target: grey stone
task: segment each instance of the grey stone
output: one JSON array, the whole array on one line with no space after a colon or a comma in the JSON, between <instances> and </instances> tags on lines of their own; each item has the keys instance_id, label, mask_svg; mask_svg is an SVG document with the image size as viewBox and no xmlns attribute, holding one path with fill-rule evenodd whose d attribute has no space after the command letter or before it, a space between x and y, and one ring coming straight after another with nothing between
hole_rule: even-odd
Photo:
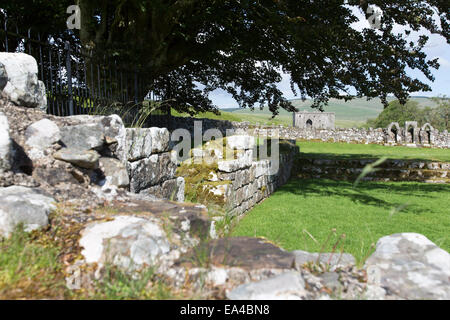
<instances>
[{"instance_id":1,"label":"grey stone","mask_svg":"<svg viewBox=\"0 0 450 320\"><path fill-rule=\"evenodd\" d=\"M99 166L105 177L104 183L106 184L124 188L128 187L130 182L127 169L123 163L116 159L112 158L107 158L103 157L99 159Z\"/></svg>"},{"instance_id":2,"label":"grey stone","mask_svg":"<svg viewBox=\"0 0 450 320\"><path fill-rule=\"evenodd\" d=\"M255 145L255 137L247 135L233 135L235 136L230 136L226 138L227 147L232 149L245 150L252 149Z\"/></svg>"},{"instance_id":3,"label":"grey stone","mask_svg":"<svg viewBox=\"0 0 450 320\"><path fill-rule=\"evenodd\" d=\"M179 178L167 180L162 183L163 184L153 186L147 189L140 191L140 194L147 195L153 195L158 198L165 199L178 202L184 202L184 198L185 184L184 178Z\"/></svg>"},{"instance_id":4,"label":"grey stone","mask_svg":"<svg viewBox=\"0 0 450 320\"><path fill-rule=\"evenodd\" d=\"M154 127L149 129L151 137L152 137L152 153L160 153L167 152L169 148L170 134L167 128L158 128Z\"/></svg>"},{"instance_id":5,"label":"grey stone","mask_svg":"<svg viewBox=\"0 0 450 320\"><path fill-rule=\"evenodd\" d=\"M423 235L412 233L403 233L384 237L377 242L376 250L366 262L365 267L367 270L369 284L383 288L389 295L405 299L442 299L446 300L450 299L450 254L437 246Z\"/></svg>"},{"instance_id":6,"label":"grey stone","mask_svg":"<svg viewBox=\"0 0 450 320\"><path fill-rule=\"evenodd\" d=\"M275 277L257 282L253 282L239 286L227 294L227 298L231 300L299 300L303 299L307 296L307 292L305 288L305 281L299 272L288 272Z\"/></svg>"},{"instance_id":7,"label":"grey stone","mask_svg":"<svg viewBox=\"0 0 450 320\"><path fill-rule=\"evenodd\" d=\"M130 190L133 192L138 193L142 190L144 190L161 183L166 180L169 180L174 178L177 165L172 159L170 153L164 153L160 154L155 154L146 159L130 163L128 164L129 176L131 177L130 186Z\"/></svg>"},{"instance_id":8,"label":"grey stone","mask_svg":"<svg viewBox=\"0 0 450 320\"><path fill-rule=\"evenodd\" d=\"M145 158L149 157L152 153L152 136L149 129L127 128L126 131L126 137L125 141L120 144L118 152L119 154L119 158L123 161L136 161Z\"/></svg>"},{"instance_id":9,"label":"grey stone","mask_svg":"<svg viewBox=\"0 0 450 320\"><path fill-rule=\"evenodd\" d=\"M53 155L55 159L67 162L82 168L90 169L94 169L98 168L100 156L98 152L91 150L81 150L64 148L57 152Z\"/></svg>"},{"instance_id":10,"label":"grey stone","mask_svg":"<svg viewBox=\"0 0 450 320\"><path fill-rule=\"evenodd\" d=\"M26 144L30 147L30 151L28 154L31 159L36 159L40 158L44 156L43 152L44 150L60 140L61 136L60 131L58 127L53 121L47 119L43 119L34 123L27 128L25 132Z\"/></svg>"},{"instance_id":11,"label":"grey stone","mask_svg":"<svg viewBox=\"0 0 450 320\"><path fill-rule=\"evenodd\" d=\"M1 72L0 76L2 85L2 93L7 99L17 105L45 110L47 107L47 100L44 82L38 80L38 68L36 60L30 55L23 53L10 53L2 52L0 55L0 60ZM7 78L7 81L5 85L5 78Z\"/></svg>"},{"instance_id":12,"label":"grey stone","mask_svg":"<svg viewBox=\"0 0 450 320\"><path fill-rule=\"evenodd\" d=\"M21 224L23 225L25 231L28 232L44 227L48 225L48 215L56 208L54 199L46 195L38 189L34 189L16 186L12 186L5 188L0 188L0 235L4 237L9 237L16 227Z\"/></svg>"},{"instance_id":13,"label":"grey stone","mask_svg":"<svg viewBox=\"0 0 450 320\"><path fill-rule=\"evenodd\" d=\"M11 151L12 153L11 141L9 131L9 126L7 117L2 113L0 111L0 172L11 169Z\"/></svg>"},{"instance_id":14,"label":"grey stone","mask_svg":"<svg viewBox=\"0 0 450 320\"><path fill-rule=\"evenodd\" d=\"M104 128L100 123L86 123L88 124L83 124L63 127L61 130L61 140L65 147L75 150L83 150L100 149L103 145L105 141Z\"/></svg>"},{"instance_id":15,"label":"grey stone","mask_svg":"<svg viewBox=\"0 0 450 320\"><path fill-rule=\"evenodd\" d=\"M128 270L135 270L147 266L152 266L156 264L168 254L170 250L170 244L163 229L153 220L129 216L116 216L113 221L103 222L96 222L89 225L81 232L80 246L83 247L82 253L87 263L97 263L102 265L109 263Z\"/></svg>"}]
</instances>

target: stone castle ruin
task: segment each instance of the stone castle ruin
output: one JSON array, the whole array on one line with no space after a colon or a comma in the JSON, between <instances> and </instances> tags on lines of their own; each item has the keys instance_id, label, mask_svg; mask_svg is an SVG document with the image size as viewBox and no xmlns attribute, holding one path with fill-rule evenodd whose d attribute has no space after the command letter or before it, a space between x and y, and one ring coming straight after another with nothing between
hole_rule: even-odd
<instances>
[{"instance_id":1,"label":"stone castle ruin","mask_svg":"<svg viewBox=\"0 0 450 320\"><path fill-rule=\"evenodd\" d=\"M405 121L405 127L401 128L397 122L393 122L387 127L386 132L386 142L389 144L417 144L425 146L431 146L435 144L435 139L439 131L434 129L429 123L427 123L420 127L416 121Z\"/></svg>"},{"instance_id":2,"label":"stone castle ruin","mask_svg":"<svg viewBox=\"0 0 450 320\"><path fill-rule=\"evenodd\" d=\"M293 127L304 129L324 129L335 130L335 113L327 112L311 112L304 111L298 112L293 114Z\"/></svg>"}]
</instances>

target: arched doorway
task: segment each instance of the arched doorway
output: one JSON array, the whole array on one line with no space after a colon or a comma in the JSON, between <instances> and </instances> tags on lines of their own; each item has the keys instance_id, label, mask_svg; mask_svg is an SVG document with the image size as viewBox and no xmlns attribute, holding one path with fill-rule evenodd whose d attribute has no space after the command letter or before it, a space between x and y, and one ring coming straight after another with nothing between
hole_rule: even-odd
<instances>
[{"instance_id":1,"label":"arched doorway","mask_svg":"<svg viewBox=\"0 0 450 320\"><path fill-rule=\"evenodd\" d=\"M308 119L306 122L306 128L311 129L313 125L313 123L311 119Z\"/></svg>"}]
</instances>

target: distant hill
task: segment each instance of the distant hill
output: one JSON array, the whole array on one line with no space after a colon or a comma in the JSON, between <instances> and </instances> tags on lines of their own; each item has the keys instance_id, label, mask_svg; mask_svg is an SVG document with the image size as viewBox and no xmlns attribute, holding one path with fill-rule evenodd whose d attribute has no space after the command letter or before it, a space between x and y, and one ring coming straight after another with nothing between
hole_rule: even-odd
<instances>
[{"instance_id":1,"label":"distant hill","mask_svg":"<svg viewBox=\"0 0 450 320\"><path fill-rule=\"evenodd\" d=\"M376 98L368 101L364 98L357 98L347 102L341 100L331 99L328 106L324 107L324 111L336 113L336 125L339 127L356 127L365 123L368 119L375 118L382 112L384 107L380 99ZM280 110L280 114L276 117L272 119L268 107L261 109L257 108L253 111L246 109L235 108L231 109L221 109L225 113L230 113L238 115L244 119L253 123L258 122L262 124L275 124L292 125L292 114L284 110ZM301 99L291 100L294 106L301 111L314 111L311 107L311 100L302 101ZM410 100L416 101L422 107L428 106L433 107L437 106L432 99L425 97L412 97ZM387 101L394 101L395 97L389 97Z\"/></svg>"}]
</instances>

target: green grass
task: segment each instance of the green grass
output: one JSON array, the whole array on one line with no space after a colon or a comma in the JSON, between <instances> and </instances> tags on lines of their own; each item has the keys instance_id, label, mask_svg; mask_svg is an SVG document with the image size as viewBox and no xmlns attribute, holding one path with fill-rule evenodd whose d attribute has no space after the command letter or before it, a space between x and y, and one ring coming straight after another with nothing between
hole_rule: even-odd
<instances>
[{"instance_id":1,"label":"green grass","mask_svg":"<svg viewBox=\"0 0 450 320\"><path fill-rule=\"evenodd\" d=\"M296 143L300 146L301 156L315 158L329 158L352 159L377 158L386 157L390 159L412 159L421 160L444 161L450 162L450 149L444 149L416 148L411 148L399 146L386 146L371 144L367 145L361 144L333 143L302 141Z\"/></svg>"},{"instance_id":2,"label":"green grass","mask_svg":"<svg viewBox=\"0 0 450 320\"><path fill-rule=\"evenodd\" d=\"M326 246L325 251L330 252L340 234L346 234L344 251L353 254L360 263L371 251L371 245L381 237L392 234L406 232L414 232L423 234L445 250L450 251L450 207L450 186L418 183L381 183L367 182L361 183L357 189L352 189L352 183L320 179L312 180L301 180L293 179L244 217L232 232L233 236L265 237L288 250L304 250L318 253L330 234L331 229L336 228L337 232ZM391 215L391 210L401 210ZM406 208L401 209L406 204Z\"/></svg>"},{"instance_id":3,"label":"green grass","mask_svg":"<svg viewBox=\"0 0 450 320\"><path fill-rule=\"evenodd\" d=\"M65 287L64 280L62 276L58 257L59 251L57 247L52 245L33 242L31 235L25 233L20 227L9 239L0 239L0 299L30 298L35 299L42 297L47 297L60 298L64 296Z\"/></svg>"}]
</instances>

